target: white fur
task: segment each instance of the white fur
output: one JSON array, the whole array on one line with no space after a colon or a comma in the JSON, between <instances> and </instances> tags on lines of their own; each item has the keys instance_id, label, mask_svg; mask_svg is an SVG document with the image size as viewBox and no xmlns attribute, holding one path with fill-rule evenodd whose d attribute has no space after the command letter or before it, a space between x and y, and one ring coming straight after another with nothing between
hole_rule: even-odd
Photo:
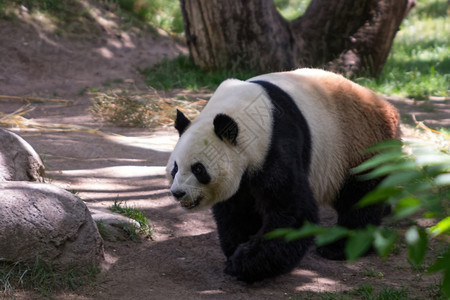
<instances>
[{"instance_id":1,"label":"white fur","mask_svg":"<svg viewBox=\"0 0 450 300\"><path fill-rule=\"evenodd\" d=\"M236 193L239 187L241 177L246 170L254 171L260 168L264 162L270 143L270 139L272 132L272 104L262 88L258 85L238 80L231 79L223 82L215 92L201 113L191 124L181 136L169 160L166 170L168 178L172 181L170 173L176 160L178 167L178 172L173 180L171 190L183 190L188 194L180 201L190 203L201 197L199 207L216 203L228 199ZM238 125L239 130L236 147L219 139L214 133L213 120L217 114L226 114L233 118ZM206 185L199 183L191 172L191 165L200 161L206 168L212 179L210 183Z\"/></svg>"}]
</instances>

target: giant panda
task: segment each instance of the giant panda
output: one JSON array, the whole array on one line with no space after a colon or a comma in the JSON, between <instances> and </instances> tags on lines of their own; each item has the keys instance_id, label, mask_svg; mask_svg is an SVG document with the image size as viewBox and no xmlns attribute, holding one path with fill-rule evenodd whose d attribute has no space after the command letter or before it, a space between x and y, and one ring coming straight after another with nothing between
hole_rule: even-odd
<instances>
[{"instance_id":1,"label":"giant panda","mask_svg":"<svg viewBox=\"0 0 450 300\"><path fill-rule=\"evenodd\" d=\"M245 81L230 79L223 82L214 93L205 107L195 120L191 121L178 109L174 125L180 136L166 167L166 173L171 185L170 192L183 208L190 210L202 207L211 207L216 222L221 247L226 257L225 273L249 283L291 271L297 265L313 242L311 237L287 243L281 239L264 239L265 234L278 228L290 227L299 228L306 222L318 223L318 205L331 205L337 212L339 225L351 228L363 227L368 224L379 225L384 212L382 204L358 209L354 206L364 195L375 187L378 181L360 181L349 171L370 157L362 151L372 145L387 139L398 139L400 134L398 113L394 107L371 91L331 72L315 69L300 69L293 71L265 74ZM331 259L344 259L344 242L339 241L331 245L319 249L319 254Z\"/></svg>"}]
</instances>

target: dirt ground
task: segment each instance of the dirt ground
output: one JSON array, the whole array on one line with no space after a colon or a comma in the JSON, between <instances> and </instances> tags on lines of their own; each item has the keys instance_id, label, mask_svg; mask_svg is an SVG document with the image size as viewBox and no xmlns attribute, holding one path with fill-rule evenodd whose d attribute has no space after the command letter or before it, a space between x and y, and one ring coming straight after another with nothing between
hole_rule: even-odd
<instances>
[{"instance_id":1,"label":"dirt ground","mask_svg":"<svg viewBox=\"0 0 450 300\"><path fill-rule=\"evenodd\" d=\"M79 39L63 38L42 29L42 24L31 18L24 17L20 22L0 20L0 95L19 96L33 96L69 99L71 103L33 103L34 110L25 116L41 123L60 123L81 125L102 130L107 136L70 132L50 132L14 129L32 145L43 158L50 182L76 192L91 207L109 207L116 199L143 210L154 226L153 240L145 240L141 243L127 242L105 242L105 263L96 283L71 292L60 292L53 296L58 299L278 299L318 297L324 292L339 292L358 288L362 284L372 284L377 290L385 287L406 288L410 296L429 300L432 288L439 279L411 269L404 257L405 248L385 261L373 255L352 263L329 261L319 257L312 249L292 273L251 285L241 283L223 274L225 259L220 249L214 223L209 210L186 213L169 196L163 168L178 137L173 129L151 131L147 129L120 128L94 120L88 109L91 103L90 95L81 92L87 88L100 88L115 78L122 78L129 88L143 91L147 89L137 68L151 65L166 57L174 57L187 51L184 46L163 35L157 33L112 30L110 26L96 39ZM438 99L423 107L408 99L391 99L406 119L413 112L418 120L432 127L450 127L450 104ZM27 103L4 98L0 103L0 113L11 113ZM10 296L17 299L32 299L39 296L31 292L17 291ZM331 210L324 210L321 217L324 223L332 223L335 217Z\"/></svg>"}]
</instances>

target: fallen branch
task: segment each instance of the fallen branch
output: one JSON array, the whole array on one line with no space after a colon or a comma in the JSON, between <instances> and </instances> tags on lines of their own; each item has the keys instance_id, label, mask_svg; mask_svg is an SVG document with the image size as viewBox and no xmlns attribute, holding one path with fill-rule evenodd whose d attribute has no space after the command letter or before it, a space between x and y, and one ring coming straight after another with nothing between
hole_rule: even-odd
<instances>
[{"instance_id":1,"label":"fallen branch","mask_svg":"<svg viewBox=\"0 0 450 300\"><path fill-rule=\"evenodd\" d=\"M17 127L22 130L27 129L31 129L36 130L42 132L81 132L88 133L105 137L111 136L102 132L97 129L77 125L69 124L47 123L47 124L24 118L23 115L24 115L32 111L35 108L29 108L28 109L29 105L25 105L14 112L9 114L5 114L0 111L0 126L6 127L8 128L13 127Z\"/></svg>"},{"instance_id":2,"label":"fallen branch","mask_svg":"<svg viewBox=\"0 0 450 300\"><path fill-rule=\"evenodd\" d=\"M416 119L415 114L412 114L413 121L414 121L417 126L418 127L419 127L425 130L435 133L440 133L440 132L430 128L423 123L424 122L418 121Z\"/></svg>"},{"instance_id":3,"label":"fallen branch","mask_svg":"<svg viewBox=\"0 0 450 300\"><path fill-rule=\"evenodd\" d=\"M18 100L23 101L39 103L51 102L62 103L66 103L66 104L74 102L72 101L74 100L58 99L52 99L36 97L31 97L25 96L27 97L14 96L4 95L0 95L0 99Z\"/></svg>"}]
</instances>

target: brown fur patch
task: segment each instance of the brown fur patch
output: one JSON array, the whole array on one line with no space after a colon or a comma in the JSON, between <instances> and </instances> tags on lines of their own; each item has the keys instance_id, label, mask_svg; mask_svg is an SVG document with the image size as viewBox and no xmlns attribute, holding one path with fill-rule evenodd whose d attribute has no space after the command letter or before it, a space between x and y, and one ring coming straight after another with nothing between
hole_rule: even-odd
<instances>
[{"instance_id":1,"label":"brown fur patch","mask_svg":"<svg viewBox=\"0 0 450 300\"><path fill-rule=\"evenodd\" d=\"M317 76L314 84L324 95L324 101L328 102L334 102L334 107L336 115L344 140L353 142L351 143L345 143L345 153L348 159L349 167L355 167L368 157L362 155L361 152L368 147L387 139L396 139L400 138L399 115L397 111L392 105L370 90L352 82L341 76L330 73L321 73L327 76Z\"/></svg>"}]
</instances>

